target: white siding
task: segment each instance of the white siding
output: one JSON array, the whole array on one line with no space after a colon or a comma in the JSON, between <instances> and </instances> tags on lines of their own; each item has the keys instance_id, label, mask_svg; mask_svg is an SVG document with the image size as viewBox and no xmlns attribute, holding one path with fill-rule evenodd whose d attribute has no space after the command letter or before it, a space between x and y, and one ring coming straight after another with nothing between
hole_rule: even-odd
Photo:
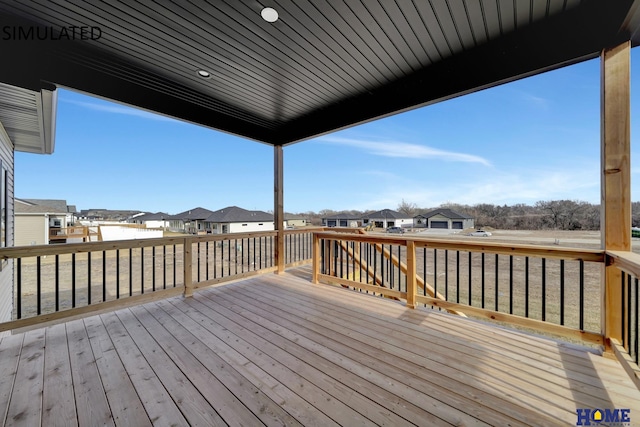
<instances>
[{"instance_id":1,"label":"white siding","mask_svg":"<svg viewBox=\"0 0 640 427\"><path fill-rule=\"evenodd\" d=\"M256 222L238 223L229 223L229 232L232 233L255 232L264 231L271 231L275 230L274 222L272 221L270 222L266 221L261 223ZM219 227L219 231L223 228Z\"/></svg>"},{"instance_id":2,"label":"white siding","mask_svg":"<svg viewBox=\"0 0 640 427\"><path fill-rule=\"evenodd\" d=\"M169 223L168 221L160 220L147 220L149 221L144 221L145 226L148 228L167 228L169 227Z\"/></svg>"},{"instance_id":3,"label":"white siding","mask_svg":"<svg viewBox=\"0 0 640 427\"><path fill-rule=\"evenodd\" d=\"M13 146L0 122L0 158L2 162L7 168L7 220L7 246L14 246L14 153ZM12 319L13 303L13 262L4 262L0 261L2 268L0 272L0 322L8 321ZM1 336L8 333L0 333Z\"/></svg>"},{"instance_id":4,"label":"white siding","mask_svg":"<svg viewBox=\"0 0 640 427\"><path fill-rule=\"evenodd\" d=\"M15 246L23 246L48 244L48 230L47 217L44 215L29 215L15 214Z\"/></svg>"},{"instance_id":5,"label":"white siding","mask_svg":"<svg viewBox=\"0 0 640 427\"><path fill-rule=\"evenodd\" d=\"M306 226L307 224L305 219L291 219L283 221L285 222L285 226L289 226L302 227Z\"/></svg>"}]
</instances>

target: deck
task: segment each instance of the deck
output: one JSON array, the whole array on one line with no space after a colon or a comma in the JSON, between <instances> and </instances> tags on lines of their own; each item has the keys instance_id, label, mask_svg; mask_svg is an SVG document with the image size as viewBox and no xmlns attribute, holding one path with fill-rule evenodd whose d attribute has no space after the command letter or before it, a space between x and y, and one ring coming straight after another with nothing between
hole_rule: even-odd
<instances>
[{"instance_id":1,"label":"deck","mask_svg":"<svg viewBox=\"0 0 640 427\"><path fill-rule=\"evenodd\" d=\"M326 285L313 285L298 270L298 274L266 275L196 292L192 298L177 297L9 336L0 341L0 407L6 425L259 425L391 425L576 425L576 408L631 408L631 422L640 421L640 394L619 363L575 346L433 311L409 310L397 302Z\"/></svg>"}]
</instances>

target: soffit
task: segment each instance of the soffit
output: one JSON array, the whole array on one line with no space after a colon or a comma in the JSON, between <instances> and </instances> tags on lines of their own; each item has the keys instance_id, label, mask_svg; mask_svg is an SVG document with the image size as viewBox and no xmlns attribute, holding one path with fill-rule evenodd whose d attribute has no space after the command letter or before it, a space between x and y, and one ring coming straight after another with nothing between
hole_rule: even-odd
<instances>
[{"instance_id":1,"label":"soffit","mask_svg":"<svg viewBox=\"0 0 640 427\"><path fill-rule=\"evenodd\" d=\"M276 0L266 3L245 0L189 1L17 1L0 0L0 20L4 31L35 27L48 34L46 40L18 41L15 33L1 44L12 66L0 68L0 81L34 91L63 86L275 145L287 144L369 120L435 102L596 56L600 50L637 35L637 1L565 0L406 0L368 1L346 0ZM55 40L63 27L95 27L96 40ZM281 18L271 25L259 16L264 5L276 8ZM205 80L196 74L199 69L210 71L211 77Z\"/></svg>"}]
</instances>

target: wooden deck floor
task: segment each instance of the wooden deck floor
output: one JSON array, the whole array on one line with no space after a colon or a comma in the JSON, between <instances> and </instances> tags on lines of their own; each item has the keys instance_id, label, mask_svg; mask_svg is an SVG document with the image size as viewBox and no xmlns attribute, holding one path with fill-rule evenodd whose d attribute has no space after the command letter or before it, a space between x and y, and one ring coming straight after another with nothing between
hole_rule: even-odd
<instances>
[{"instance_id":1,"label":"wooden deck floor","mask_svg":"<svg viewBox=\"0 0 640 427\"><path fill-rule=\"evenodd\" d=\"M290 274L279 276L268 274L233 284L197 292L192 299L175 298L6 337L0 343L0 409L6 425L138 425L290 425L392 425L576 425L576 408L631 408L632 422L640 422L640 394L617 363L574 346L490 326L441 313L407 309L395 302L323 285L316 285Z\"/></svg>"}]
</instances>

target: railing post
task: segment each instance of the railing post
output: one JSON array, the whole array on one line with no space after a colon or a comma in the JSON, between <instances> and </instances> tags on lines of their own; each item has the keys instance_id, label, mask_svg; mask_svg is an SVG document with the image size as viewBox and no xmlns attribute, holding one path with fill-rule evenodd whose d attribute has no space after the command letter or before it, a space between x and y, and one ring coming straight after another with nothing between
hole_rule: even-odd
<instances>
[{"instance_id":1,"label":"railing post","mask_svg":"<svg viewBox=\"0 0 640 427\"><path fill-rule=\"evenodd\" d=\"M192 264L192 238L186 237L183 242L183 267L184 289L184 297L191 297L193 294Z\"/></svg>"},{"instance_id":2,"label":"railing post","mask_svg":"<svg viewBox=\"0 0 640 427\"><path fill-rule=\"evenodd\" d=\"M614 47L603 50L601 56L601 190L602 194L601 211L602 248L608 250L631 251L630 148L630 42L628 41ZM612 338L622 341L622 326L623 318L621 273L613 264L605 267L602 291L603 298L602 327L606 343Z\"/></svg>"},{"instance_id":3,"label":"railing post","mask_svg":"<svg viewBox=\"0 0 640 427\"><path fill-rule=\"evenodd\" d=\"M278 274L284 273L285 269L285 245L284 222L283 191L284 182L283 177L283 146L274 146L274 217L275 227L277 234L276 238L275 259Z\"/></svg>"},{"instance_id":4,"label":"railing post","mask_svg":"<svg viewBox=\"0 0 640 427\"><path fill-rule=\"evenodd\" d=\"M407 307L413 309L417 308L416 307L417 277L416 276L416 249L415 242L411 240L407 240L406 249L407 247L407 263L406 276L407 290L406 288L407 296Z\"/></svg>"},{"instance_id":5,"label":"railing post","mask_svg":"<svg viewBox=\"0 0 640 427\"><path fill-rule=\"evenodd\" d=\"M312 260L312 284L318 284L318 276L320 272L320 240L319 236L315 233L313 233L313 237Z\"/></svg>"}]
</instances>

